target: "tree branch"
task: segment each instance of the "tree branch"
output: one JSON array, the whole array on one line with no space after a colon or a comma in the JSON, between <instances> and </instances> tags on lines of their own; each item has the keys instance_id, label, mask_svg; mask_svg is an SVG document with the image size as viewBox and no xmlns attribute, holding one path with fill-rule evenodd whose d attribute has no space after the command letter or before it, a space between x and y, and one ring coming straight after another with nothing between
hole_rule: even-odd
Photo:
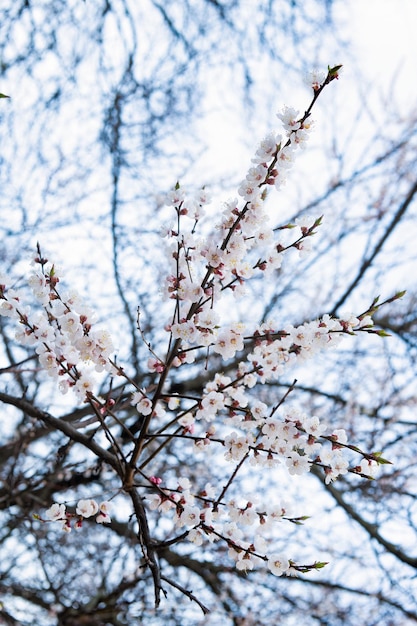
<instances>
[{"instance_id":1,"label":"tree branch","mask_svg":"<svg viewBox=\"0 0 417 626\"><path fill-rule=\"evenodd\" d=\"M45 411L39 409L23 398L19 398L0 392L0 402L17 407L25 413L30 416L40 420L45 424L53 429L61 432L74 441L82 445L90 450L99 458L115 469L118 474L121 475L121 470L117 457L107 450L103 448L92 439L80 432L67 422L54 417Z\"/></svg>"}]
</instances>

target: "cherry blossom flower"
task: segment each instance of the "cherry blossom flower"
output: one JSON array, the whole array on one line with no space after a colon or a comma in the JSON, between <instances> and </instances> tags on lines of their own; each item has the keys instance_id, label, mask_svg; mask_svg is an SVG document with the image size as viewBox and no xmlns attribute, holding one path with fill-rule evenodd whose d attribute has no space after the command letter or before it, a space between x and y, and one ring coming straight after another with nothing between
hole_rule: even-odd
<instances>
[{"instance_id":1,"label":"cherry blossom flower","mask_svg":"<svg viewBox=\"0 0 417 626\"><path fill-rule=\"evenodd\" d=\"M80 401L84 401L88 398L89 394L93 394L95 385L95 381L92 375L88 375L88 374L84 372L80 374L80 375L73 388L74 391L78 397Z\"/></svg>"},{"instance_id":2,"label":"cherry blossom flower","mask_svg":"<svg viewBox=\"0 0 417 626\"><path fill-rule=\"evenodd\" d=\"M331 468L333 474L338 476L347 473L349 466L349 464L346 458L345 459L340 451L338 454L335 454L331 462Z\"/></svg>"},{"instance_id":3,"label":"cherry blossom flower","mask_svg":"<svg viewBox=\"0 0 417 626\"><path fill-rule=\"evenodd\" d=\"M234 431L225 437L224 444L227 450L225 454L226 460L231 460L240 461L248 452L250 443L253 443L253 439L252 435L246 436L240 436Z\"/></svg>"},{"instance_id":4,"label":"cherry blossom flower","mask_svg":"<svg viewBox=\"0 0 417 626\"><path fill-rule=\"evenodd\" d=\"M320 70L315 69L306 73L304 78L306 85L312 87L314 91L318 90L325 80L326 78L326 73Z\"/></svg>"},{"instance_id":5,"label":"cherry blossom flower","mask_svg":"<svg viewBox=\"0 0 417 626\"><path fill-rule=\"evenodd\" d=\"M298 120L300 115L299 111L291 107L285 105L280 113L277 113L277 116L283 124L285 130L291 132L299 129L300 123Z\"/></svg>"},{"instance_id":6,"label":"cherry blossom flower","mask_svg":"<svg viewBox=\"0 0 417 626\"><path fill-rule=\"evenodd\" d=\"M271 132L261 141L254 158L252 160L253 163L263 163L269 161L276 150L278 145L280 145L282 140L280 135Z\"/></svg>"},{"instance_id":7,"label":"cherry blossom flower","mask_svg":"<svg viewBox=\"0 0 417 626\"><path fill-rule=\"evenodd\" d=\"M109 514L105 513L99 513L96 518L96 523L102 524L106 523L111 523L111 518Z\"/></svg>"},{"instance_id":8,"label":"cherry blossom flower","mask_svg":"<svg viewBox=\"0 0 417 626\"><path fill-rule=\"evenodd\" d=\"M274 576L280 576L285 573L289 570L290 566L289 560L284 556L280 554L271 554L269 557L267 562L268 568Z\"/></svg>"},{"instance_id":9,"label":"cherry blossom flower","mask_svg":"<svg viewBox=\"0 0 417 626\"><path fill-rule=\"evenodd\" d=\"M373 460L363 459L360 464L360 469L361 473L371 478L375 478L378 475L380 468L379 464L375 461Z\"/></svg>"},{"instance_id":10,"label":"cherry blossom flower","mask_svg":"<svg viewBox=\"0 0 417 626\"><path fill-rule=\"evenodd\" d=\"M237 570L242 571L249 571L253 569L254 567L254 563L249 553L247 553L243 552L239 554L239 557L236 562L236 566Z\"/></svg>"},{"instance_id":11,"label":"cherry blossom flower","mask_svg":"<svg viewBox=\"0 0 417 626\"><path fill-rule=\"evenodd\" d=\"M76 509L76 513L84 518L88 518L94 515L99 511L99 507L96 501L92 499L81 499L78 503Z\"/></svg>"},{"instance_id":12,"label":"cherry blossom flower","mask_svg":"<svg viewBox=\"0 0 417 626\"><path fill-rule=\"evenodd\" d=\"M293 450L286 459L286 463L288 470L291 475L301 475L306 473L310 471L310 466L309 459L306 455L302 456Z\"/></svg>"},{"instance_id":13,"label":"cherry blossom flower","mask_svg":"<svg viewBox=\"0 0 417 626\"><path fill-rule=\"evenodd\" d=\"M109 514L112 508L112 504L108 501L102 501L99 505L99 511L103 514Z\"/></svg>"},{"instance_id":14,"label":"cherry blossom flower","mask_svg":"<svg viewBox=\"0 0 417 626\"><path fill-rule=\"evenodd\" d=\"M193 528L188 532L187 539L191 542L195 544L193 545L199 546L203 545L203 534L201 529L199 528Z\"/></svg>"},{"instance_id":15,"label":"cherry blossom flower","mask_svg":"<svg viewBox=\"0 0 417 626\"><path fill-rule=\"evenodd\" d=\"M45 512L46 517L50 520L53 521L62 520L66 520L66 508L65 504L61 504L55 503Z\"/></svg>"},{"instance_id":16,"label":"cherry blossom flower","mask_svg":"<svg viewBox=\"0 0 417 626\"><path fill-rule=\"evenodd\" d=\"M148 398L144 396L142 392L133 392L132 397L131 403L136 406L136 410L142 415L146 416L151 414L152 410L152 401Z\"/></svg>"},{"instance_id":17,"label":"cherry blossom flower","mask_svg":"<svg viewBox=\"0 0 417 626\"><path fill-rule=\"evenodd\" d=\"M186 505L183 510L176 523L178 527L186 526L190 526L190 527L198 525L200 521L200 511L198 507Z\"/></svg>"},{"instance_id":18,"label":"cherry blossom flower","mask_svg":"<svg viewBox=\"0 0 417 626\"><path fill-rule=\"evenodd\" d=\"M323 434L326 430L326 426L323 424L321 424L319 419L317 416L313 416L310 418L308 418L303 421L303 429L309 434L313 435L317 437Z\"/></svg>"},{"instance_id":19,"label":"cherry blossom flower","mask_svg":"<svg viewBox=\"0 0 417 626\"><path fill-rule=\"evenodd\" d=\"M207 422L213 420L216 416L216 414L224 408L225 399L223 394L215 391L211 391L206 395L203 398L201 402L201 410L198 411L196 417L198 419L204 418Z\"/></svg>"},{"instance_id":20,"label":"cherry blossom flower","mask_svg":"<svg viewBox=\"0 0 417 626\"><path fill-rule=\"evenodd\" d=\"M348 440L347 439L347 435L345 430L343 429L337 429L333 431L331 436L333 440L337 442L342 444L346 444Z\"/></svg>"}]
</instances>

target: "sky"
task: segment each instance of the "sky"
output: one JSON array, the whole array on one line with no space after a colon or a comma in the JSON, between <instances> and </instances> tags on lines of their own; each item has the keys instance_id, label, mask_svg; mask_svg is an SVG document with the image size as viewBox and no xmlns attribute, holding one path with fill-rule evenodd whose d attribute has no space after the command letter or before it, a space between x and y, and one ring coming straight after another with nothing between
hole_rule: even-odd
<instances>
[{"instance_id":1,"label":"sky","mask_svg":"<svg viewBox=\"0 0 417 626\"><path fill-rule=\"evenodd\" d=\"M326 68L327 64L344 64L340 85L332 86L333 91L338 90L344 108L337 115L345 114L348 122L364 93L368 107L374 107L372 114L384 124L386 111L380 105L381 97L405 116L417 111L417 95L416 82L417 38L415 32L417 21L417 2L413 0L352 0L348 2L336 2L334 6L336 23L348 45L346 49L342 47L334 52L336 58L329 58L328 46L324 45L312 67ZM198 160L198 166L205 165L216 175L229 169L231 160L239 160L243 169L251 157L251 149L260 139L259 128L248 129L249 138L245 136L246 146L242 147L242 128L234 120L235 111L222 105L212 106L211 102L219 102L218 83L212 85L213 92L207 96L209 106L199 134L205 138L205 151L204 161ZM301 108L307 101L308 93L301 76L298 85L293 81L277 81L276 92L277 100L276 111L284 104ZM315 107L314 119L320 122L326 113ZM369 80L358 83L358 69ZM269 127L277 121L269 119ZM324 99L333 96L323 95Z\"/></svg>"},{"instance_id":2,"label":"sky","mask_svg":"<svg viewBox=\"0 0 417 626\"><path fill-rule=\"evenodd\" d=\"M416 70L417 48L416 26L417 22L417 2L413 0L352 0L339 10L342 19L346 20L346 28L352 38L354 50L363 71L368 75L373 87L393 97L400 107L408 108L410 102L416 101Z\"/></svg>"}]
</instances>

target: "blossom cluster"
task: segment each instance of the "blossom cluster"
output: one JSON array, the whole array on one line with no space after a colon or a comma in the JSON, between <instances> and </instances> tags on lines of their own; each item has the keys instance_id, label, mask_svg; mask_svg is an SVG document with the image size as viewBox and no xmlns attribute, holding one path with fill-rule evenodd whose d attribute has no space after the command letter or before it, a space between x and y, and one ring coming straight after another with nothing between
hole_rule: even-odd
<instances>
[{"instance_id":1,"label":"blossom cluster","mask_svg":"<svg viewBox=\"0 0 417 626\"><path fill-rule=\"evenodd\" d=\"M129 400L142 418L138 436L131 434L132 450L119 445L108 424L103 425L125 476L141 473L171 438L182 438L197 454L220 450L222 464L232 466L230 480L217 489L210 483L195 489L187 477L180 478L174 489L164 485L160 477L150 476L145 497L150 511L172 514L172 524L198 547L205 541L224 541L237 569L245 571L264 565L276 576L319 568L323 564L301 565L271 547L277 523L287 520L297 523L306 518L296 516L288 502L261 503L256 495L237 497L234 489L227 491L241 468L283 468L292 476L306 475L314 465L323 469L326 484L349 472L373 478L379 468L379 458L349 445L344 429L328 429L316 415L308 415L283 403L271 408L254 394L254 386L279 381L288 369L314 358L321 351L336 347L344 337L360 331L373 332L372 309L357 317L349 313L337 319L329 315L295 326L268 319L259 324L233 319L223 297L228 294L238 297L245 294L246 284L252 278L278 271L288 250L294 249L302 256L309 253L311 239L321 222L321 217L304 216L285 226L273 227L264 203L269 189L281 189L301 148L305 147L313 126L309 111L303 115L289 106L277 114L283 130L269 133L258 145L246 175L238 187L238 197L226 202L216 227L210 234L204 231L204 219L210 196L205 188L191 195L177 183L166 198L176 220L164 230L169 268L162 292L174 306L164 328L169 336L165 358L160 358L151 347L148 368L153 378L148 388L139 388L134 381L125 376L135 387ZM20 325L15 338L25 345L34 346L42 367L57 381L62 392L72 387L81 402L93 399L94 378L91 371L124 374L111 363L112 341L107 333L93 329L94 316L75 294L60 295L56 268L39 254L28 282L41 309L35 312L23 304L24 296L0 276L0 314L13 318ZM169 391L170 368L183 368L203 354L217 372L195 397ZM108 501L80 500L72 514L64 504L54 503L46 512L47 520L61 522L65 531L80 527L84 519L94 517L97 523L110 523ZM314 71L307 79L316 95L326 81L338 76L329 72L328 77ZM163 442L142 464L137 463L150 437ZM359 464L351 467L348 455L353 452L363 455ZM158 427L151 432L148 427L153 418L159 418ZM227 373L221 373L222 363L227 366Z\"/></svg>"},{"instance_id":2,"label":"blossom cluster","mask_svg":"<svg viewBox=\"0 0 417 626\"><path fill-rule=\"evenodd\" d=\"M236 406L232 408L231 397L211 391L212 405L224 409L228 406L232 409L223 422L233 421L239 428L220 439L214 424L210 424L204 438L192 437L198 450L206 452L211 444L221 444L225 449L224 458L237 466L248 460L251 466L258 465L266 469L283 465L291 475L304 475L315 465L324 468L326 485L349 471L370 478L376 477L379 467L378 461L365 455L358 466L351 467L345 454L351 447L347 442L347 435L344 429L328 429L317 416L308 416L296 408L284 408L282 418L275 415L267 416L267 405L259 401L252 402L240 416ZM256 496L250 500L238 501L234 498L225 501L216 494L216 490L209 482L198 493L192 493L191 482L185 478L181 478L175 491L161 487L162 479L153 477L149 481L159 488L147 496L150 509L173 513L173 521L176 528L186 528L188 540L200 546L205 538L211 541L225 540L229 548L229 554L236 562L237 568L247 570L266 563L271 572L277 575L294 573L300 567L286 557L268 554L268 537L273 537L274 533L269 534L275 522L286 518L293 521L294 512L288 503L260 504ZM227 389L227 377L217 376L217 384L223 383ZM250 529L251 539L246 539ZM361 452L356 448L352 448L356 453Z\"/></svg>"},{"instance_id":3,"label":"blossom cluster","mask_svg":"<svg viewBox=\"0 0 417 626\"><path fill-rule=\"evenodd\" d=\"M251 277L256 268L243 260L253 245L273 241L272 231L266 232L260 187L268 175L268 166L257 163L238 190L245 202L245 208L239 212L235 200L227 206L220 229L223 233L223 243L200 245L195 236L185 244L184 235L171 254L178 271L168 278L168 294L177 300L178 310L189 311L168 327L172 337L182 347L172 365L193 362L194 348L207 347L226 361L243 352L243 360L237 364L234 375L217 374L206 386L199 401L187 410L182 411L178 421L198 451L207 451L212 444L221 444L224 448L224 458L236 466L245 462L268 468L283 464L291 475L305 475L314 464L324 469L326 484L349 471L372 477L376 476L378 461L364 457L359 466L350 469L345 453L348 448L346 432L342 428L328 432L317 416L310 417L295 410L288 410L281 419L261 401L254 399L251 391L256 384L278 380L287 368L316 356L319 351L336 347L345 335L372 328L373 322L368 314L359 318L349 314L342 319L335 319L327 315L297 327L289 326L279 329L271 320L251 329L241 321L222 325L217 311L221 293L228 287L235 287ZM159 480L157 492L147 495L150 509L173 514L173 522L177 528L186 530L188 539L198 546L205 541L225 541L238 570L246 571L265 564L274 575L292 575L315 567L298 565L286 555L270 551L271 528L276 521L289 518L289 508L276 504L267 506L255 505L255 499L238 502L234 499L218 502L211 484L193 495L188 479L181 479L177 490L162 489ZM281 116L288 133L293 133L294 142L301 144L306 138L305 129L295 122L297 112L286 109ZM257 151L260 161L268 155L275 159L280 152L280 138L270 136ZM279 187L294 155L288 145L288 153L283 152L281 160L285 165L276 176L274 183ZM318 221L310 218L296 225L301 229L297 243L312 233ZM144 414L156 407L149 398L136 393L138 411ZM284 247L275 243L274 269L279 267ZM206 262L198 280L196 268L198 249ZM186 201L185 194L176 194L177 209ZM204 434L200 436L196 428L201 425ZM258 265L258 269L265 270L266 262ZM257 237L261 223L263 236ZM181 266L181 253L185 262Z\"/></svg>"},{"instance_id":4,"label":"blossom cluster","mask_svg":"<svg viewBox=\"0 0 417 626\"><path fill-rule=\"evenodd\" d=\"M71 522L75 520L74 525L75 529L81 529L83 520L91 517L96 516L95 521L100 524L106 524L111 522L111 518L109 513L111 509L111 505L109 501L104 501L99 504L93 499L82 499L79 500L74 513L67 512L65 504L54 503L45 513L47 520L43 521L56 521L62 523L62 529L66 532L71 532L72 528Z\"/></svg>"},{"instance_id":5,"label":"blossom cluster","mask_svg":"<svg viewBox=\"0 0 417 626\"><path fill-rule=\"evenodd\" d=\"M205 348L227 360L232 358L245 347L246 325L240 322L223 324L220 312L222 294L227 291L239 296L245 292L245 283L257 272L271 272L280 268L284 252L292 247L302 252L308 249L305 240L313 234L320 221L308 216L290 226L294 231L293 242L285 245L277 240L264 206L266 189L272 186L278 189L285 183L287 171L292 167L297 149L306 143L313 123L298 119L299 111L287 107L278 115L284 126L285 136L271 132L258 146L245 179L240 184L238 192L244 205L239 208L238 198L226 202L220 221L211 235L196 236L197 224L204 216L210 197L205 188L191 195L177 183L165 200L175 211L177 218L176 225L163 231L167 241L168 256L172 271L168 275L165 282L165 295L176 302L174 318L165 326L178 348L169 365L177 367L194 362L198 349ZM164 409L147 394L145 389L134 391L131 401L141 415L164 416ZM166 364L161 360L150 358L148 364L150 371L160 373L164 371ZM203 397L202 406L207 401Z\"/></svg>"},{"instance_id":6,"label":"blossom cluster","mask_svg":"<svg viewBox=\"0 0 417 626\"><path fill-rule=\"evenodd\" d=\"M314 569L316 565L300 565L283 554L269 551L275 535L276 524L285 521L302 524L306 517L294 517L293 508L288 501L276 502L261 506L255 495L251 500L231 498L220 505L216 499L214 486L208 483L196 494L192 494L190 481L186 478L180 478L176 489L172 490L161 487L161 479L154 478L153 483L158 485L158 492L149 494L146 497L150 509L164 513L171 512L175 526L179 529L185 530L188 540L200 547L206 539L210 542L223 542L227 545L229 557L234 561L238 570L247 571L266 565L270 572L277 576L286 575L295 575L299 572ZM246 538L250 528L252 528L252 537L249 542Z\"/></svg>"},{"instance_id":7,"label":"blossom cluster","mask_svg":"<svg viewBox=\"0 0 417 626\"><path fill-rule=\"evenodd\" d=\"M206 192L190 197L178 183L168 196L167 201L176 214L176 226L165 230L171 270L165 282L165 295L175 301L175 313L165 327L170 336L171 351L165 360L150 358L148 365L151 371L161 373L167 368L193 363L200 349L226 362L236 359L230 375L218 373L206 385L196 402L173 395L156 396L144 389L133 392L132 403L143 416L165 416L164 402L178 416L173 420L183 428L182 436L193 442L196 451L207 452L214 444L223 446L225 460L240 468L247 460L249 465L271 468L281 465L292 475L305 475L315 465L323 468L327 484L348 471L373 478L379 467L378 461L365 453L359 465L350 468L347 453L349 449L360 452L348 444L344 429L328 430L317 416L309 416L293 409L278 411L256 398L252 390L256 385L279 380L288 368L313 358L321 351L336 347L344 337L362 330L372 333L373 321L370 314L357 317L349 314L338 319L328 315L295 327L291 325L281 326L271 319L253 327L241 321L222 321L222 296L227 292L240 297L245 291L245 283L258 273L272 272L280 268L285 254L291 247L303 255L310 251L309 241L322 219L305 216L279 229L272 228L265 207L266 189L281 189L300 147L304 149L313 125L308 115L302 116L293 108L285 107L278 115L286 136L273 132L266 136L257 148L247 175L238 187L238 198L226 202L220 221L211 236L198 237L197 224L204 215L204 206L210 198ZM200 546L204 539L226 542L238 569L247 570L265 562L274 575L291 574L301 569L291 559L279 553L268 554L268 532L275 521L289 518L288 507L261 505L254 500L238 501L215 496L215 490L209 483L201 490L193 493L188 479L182 477L176 489L163 488L161 478L151 477L155 490L146 497L151 510L172 513L175 527L186 530L189 540ZM326 77L314 71L308 79L315 93ZM277 239L276 233L285 228L292 232L292 240ZM252 527L252 539L247 539L248 527Z\"/></svg>"},{"instance_id":8,"label":"blossom cluster","mask_svg":"<svg viewBox=\"0 0 417 626\"><path fill-rule=\"evenodd\" d=\"M247 408L244 420L240 420L240 433L235 430L223 438L218 437L215 427L211 423L204 440L194 436L197 449L206 451L208 445L221 443L225 449L224 458L237 466L248 459L250 464L270 468L284 464L290 475L303 475L310 471L312 464L324 468L326 485L348 471L370 478L376 477L379 467L377 460L364 456L359 465L350 468L345 454L349 449L345 429L328 429L317 416L310 417L295 408L287 408L282 418L275 416L266 417L267 406L257 400L251 408ZM291 573L297 566L289 560L280 556L280 562L287 563L286 567L278 568L276 555L267 555L269 532L276 521L294 518L294 512L288 503L279 504L255 505L254 501L238 501L234 498L224 502L216 496L216 489L208 482L201 491L193 494L190 481L185 478L180 479L176 490L169 490L161 487L162 480L152 476L151 483L158 486L157 492L147 495L150 509L173 513L175 526L187 529L188 540L200 546L205 538L211 541L226 540L230 554L237 563L238 569L251 569L255 566L267 562L269 569L276 575ZM213 397L215 403L225 405L225 398ZM246 539L250 526L252 537L250 541ZM243 432L249 425L252 432Z\"/></svg>"},{"instance_id":9,"label":"blossom cluster","mask_svg":"<svg viewBox=\"0 0 417 626\"><path fill-rule=\"evenodd\" d=\"M261 411L258 406L253 415L248 408L253 400L249 391L257 384L278 380L288 368L312 358L322 350L333 348L348 334L374 326L371 317L366 315L360 319L351 315L339 320L326 315L321 318L296 327L288 325L278 331L272 321L264 322L248 335L245 334L246 326L242 323L231 324L228 329L223 328L218 334L216 343L211 344L214 352L226 360L235 357L237 352L246 350L246 358L237 365L235 378L218 374L205 387L200 402L180 418L179 423L188 427L200 420L212 423L226 408L228 424L236 424L245 429L260 425L257 417L266 418L266 407Z\"/></svg>"},{"instance_id":10,"label":"blossom cluster","mask_svg":"<svg viewBox=\"0 0 417 626\"><path fill-rule=\"evenodd\" d=\"M90 307L85 305L76 292L61 296L57 288L59 280L55 267L41 257L37 257L34 262L34 268L27 281L37 301L42 306L34 312L30 307L24 304L24 293L7 286L7 278L0 275L0 315L15 319L19 326L15 334L16 340L23 345L34 346L40 363L49 376L56 379L60 378L59 387L63 394L71 387L81 402L87 399L93 392L95 381L91 370L114 372L109 357L114 350L111 338L107 331L93 329L94 315Z\"/></svg>"},{"instance_id":11,"label":"blossom cluster","mask_svg":"<svg viewBox=\"0 0 417 626\"><path fill-rule=\"evenodd\" d=\"M313 463L323 465L326 471L326 484L335 479L340 475L348 472L349 464L344 455L344 450L341 446L347 443L346 433L342 428L334 431L330 434L331 444L319 440L326 431L326 426L322 424L317 416L308 417L299 411L287 411L284 419L280 419L275 416L252 421L258 431L244 434L234 431L225 437L224 444L226 451L225 456L226 460L239 462L246 457L250 458L251 464L272 467L284 462L290 475L301 475L309 472Z\"/></svg>"},{"instance_id":12,"label":"blossom cluster","mask_svg":"<svg viewBox=\"0 0 417 626\"><path fill-rule=\"evenodd\" d=\"M266 564L275 575L290 574L290 560L281 559L288 564L279 571L274 562L278 560L276 555L266 556L268 539L276 523L291 519L290 505L286 502L271 504L262 508L256 506L255 501L230 499L221 506L215 501L216 488L208 482L195 496L191 491L191 483L187 478L181 478L175 490L164 489L158 484L158 492L146 496L150 509L165 512L172 511L176 528L187 530L187 539L199 547L206 540L212 542L223 541L227 544L230 556L236 563L237 568L241 570L249 570ZM247 528L254 526L254 539L250 542L244 540Z\"/></svg>"}]
</instances>

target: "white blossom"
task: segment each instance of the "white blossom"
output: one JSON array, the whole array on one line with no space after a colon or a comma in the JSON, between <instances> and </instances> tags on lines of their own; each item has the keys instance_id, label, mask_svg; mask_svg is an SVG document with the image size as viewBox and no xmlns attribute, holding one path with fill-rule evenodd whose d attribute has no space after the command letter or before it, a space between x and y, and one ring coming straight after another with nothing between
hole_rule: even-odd
<instances>
[{"instance_id":1,"label":"white blossom","mask_svg":"<svg viewBox=\"0 0 417 626\"><path fill-rule=\"evenodd\" d=\"M94 515L99 511L99 507L97 503L94 499L81 499L78 503L76 509L76 513L81 516L85 518L90 517Z\"/></svg>"},{"instance_id":2,"label":"white blossom","mask_svg":"<svg viewBox=\"0 0 417 626\"><path fill-rule=\"evenodd\" d=\"M46 518L52 521L63 520L67 519L66 518L66 508L65 504L61 504L55 503L45 512Z\"/></svg>"},{"instance_id":3,"label":"white blossom","mask_svg":"<svg viewBox=\"0 0 417 626\"><path fill-rule=\"evenodd\" d=\"M277 576L280 576L288 571L290 566L289 560L284 556L280 554L273 554L269 556L267 564L269 569L271 573Z\"/></svg>"}]
</instances>

